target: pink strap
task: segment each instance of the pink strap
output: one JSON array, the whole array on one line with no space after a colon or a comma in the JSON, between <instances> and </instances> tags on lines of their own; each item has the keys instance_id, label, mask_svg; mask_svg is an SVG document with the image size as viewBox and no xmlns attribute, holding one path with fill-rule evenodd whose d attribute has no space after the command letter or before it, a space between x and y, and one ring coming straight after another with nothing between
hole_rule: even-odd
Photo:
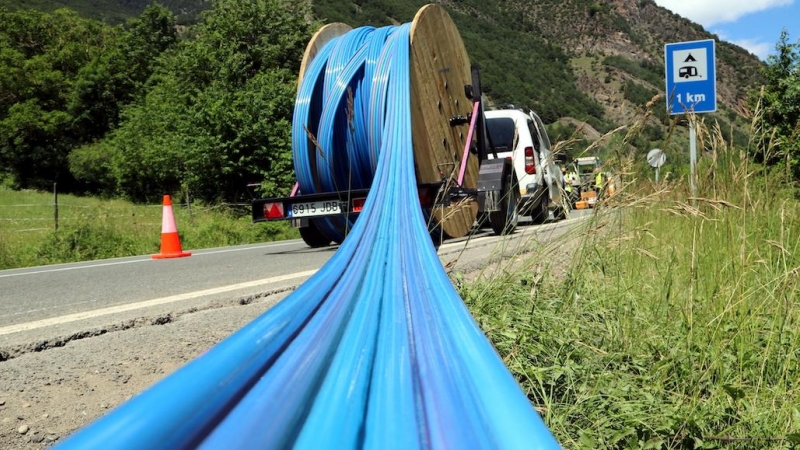
<instances>
[{"instance_id":1,"label":"pink strap","mask_svg":"<svg viewBox=\"0 0 800 450\"><path fill-rule=\"evenodd\" d=\"M478 109L480 105L480 101L476 101L473 107L473 111L465 147L462 158L461 163L458 180L458 186L462 186L467 166L467 160L469 155L469 151L477 118Z\"/></svg>"}]
</instances>

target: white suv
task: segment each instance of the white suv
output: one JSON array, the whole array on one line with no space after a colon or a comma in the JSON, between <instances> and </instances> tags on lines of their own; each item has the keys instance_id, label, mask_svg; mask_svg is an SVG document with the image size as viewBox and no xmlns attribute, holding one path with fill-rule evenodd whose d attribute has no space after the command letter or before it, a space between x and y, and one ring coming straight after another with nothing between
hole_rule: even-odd
<instances>
[{"instance_id":1,"label":"white suv","mask_svg":"<svg viewBox=\"0 0 800 450\"><path fill-rule=\"evenodd\" d=\"M518 208L521 215L530 215L535 224L545 222L551 209L556 219L563 219L566 215L562 199L564 184L564 178L551 152L551 145L541 120L532 110L528 113L515 108L486 110L485 115L488 141L487 150L489 159L498 158L511 158L521 198Z\"/></svg>"}]
</instances>

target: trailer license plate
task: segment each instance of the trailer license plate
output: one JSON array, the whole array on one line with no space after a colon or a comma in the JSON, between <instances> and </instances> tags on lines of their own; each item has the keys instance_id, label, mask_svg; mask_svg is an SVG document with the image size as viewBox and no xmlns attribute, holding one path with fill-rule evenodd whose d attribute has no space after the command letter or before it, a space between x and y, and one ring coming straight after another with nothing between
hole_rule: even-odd
<instances>
[{"instance_id":1,"label":"trailer license plate","mask_svg":"<svg viewBox=\"0 0 800 450\"><path fill-rule=\"evenodd\" d=\"M346 203L342 203L335 201L317 201L313 202L295 203L291 205L288 217L293 218L311 217L338 214L342 213L342 210Z\"/></svg>"}]
</instances>

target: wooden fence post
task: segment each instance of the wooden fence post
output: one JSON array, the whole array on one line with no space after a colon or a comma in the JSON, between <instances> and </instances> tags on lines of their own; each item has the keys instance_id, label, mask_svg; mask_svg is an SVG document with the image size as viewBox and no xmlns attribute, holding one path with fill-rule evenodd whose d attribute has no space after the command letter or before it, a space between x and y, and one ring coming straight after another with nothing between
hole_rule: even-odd
<instances>
[{"instance_id":1,"label":"wooden fence post","mask_svg":"<svg viewBox=\"0 0 800 450\"><path fill-rule=\"evenodd\" d=\"M58 231L58 198L57 183L55 182L53 183L54 205L54 225L55 231Z\"/></svg>"}]
</instances>

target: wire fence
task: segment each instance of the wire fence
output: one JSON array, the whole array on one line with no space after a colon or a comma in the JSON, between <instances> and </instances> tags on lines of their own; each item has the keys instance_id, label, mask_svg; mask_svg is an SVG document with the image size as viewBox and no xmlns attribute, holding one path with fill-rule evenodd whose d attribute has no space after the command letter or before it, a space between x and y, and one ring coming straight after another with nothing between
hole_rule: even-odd
<instances>
[{"instance_id":1,"label":"wire fence","mask_svg":"<svg viewBox=\"0 0 800 450\"><path fill-rule=\"evenodd\" d=\"M86 213L98 207L68 203L43 203L0 204L0 231L11 233L22 233L58 230L59 226L65 223L86 220ZM152 210L152 222L139 222L139 225L159 225L160 212L161 204L140 204L116 208L112 207L103 207L101 215L105 219L123 219L132 217L132 210L136 211L149 210L145 215L148 219ZM173 203L173 208L186 210L190 216L195 213L202 213L227 210L241 214L250 213L251 203L234 202L226 203L198 207L189 203Z\"/></svg>"},{"instance_id":2,"label":"wire fence","mask_svg":"<svg viewBox=\"0 0 800 450\"><path fill-rule=\"evenodd\" d=\"M67 203L21 203L17 204L0 204L0 227L4 232L15 233L21 233L54 230L58 230L59 225L84 220L87 213L92 210L93 206ZM104 208L101 215L106 219L119 219L132 217L130 213L114 212L112 208ZM155 209L161 205L140 205L136 208L151 208Z\"/></svg>"}]
</instances>

